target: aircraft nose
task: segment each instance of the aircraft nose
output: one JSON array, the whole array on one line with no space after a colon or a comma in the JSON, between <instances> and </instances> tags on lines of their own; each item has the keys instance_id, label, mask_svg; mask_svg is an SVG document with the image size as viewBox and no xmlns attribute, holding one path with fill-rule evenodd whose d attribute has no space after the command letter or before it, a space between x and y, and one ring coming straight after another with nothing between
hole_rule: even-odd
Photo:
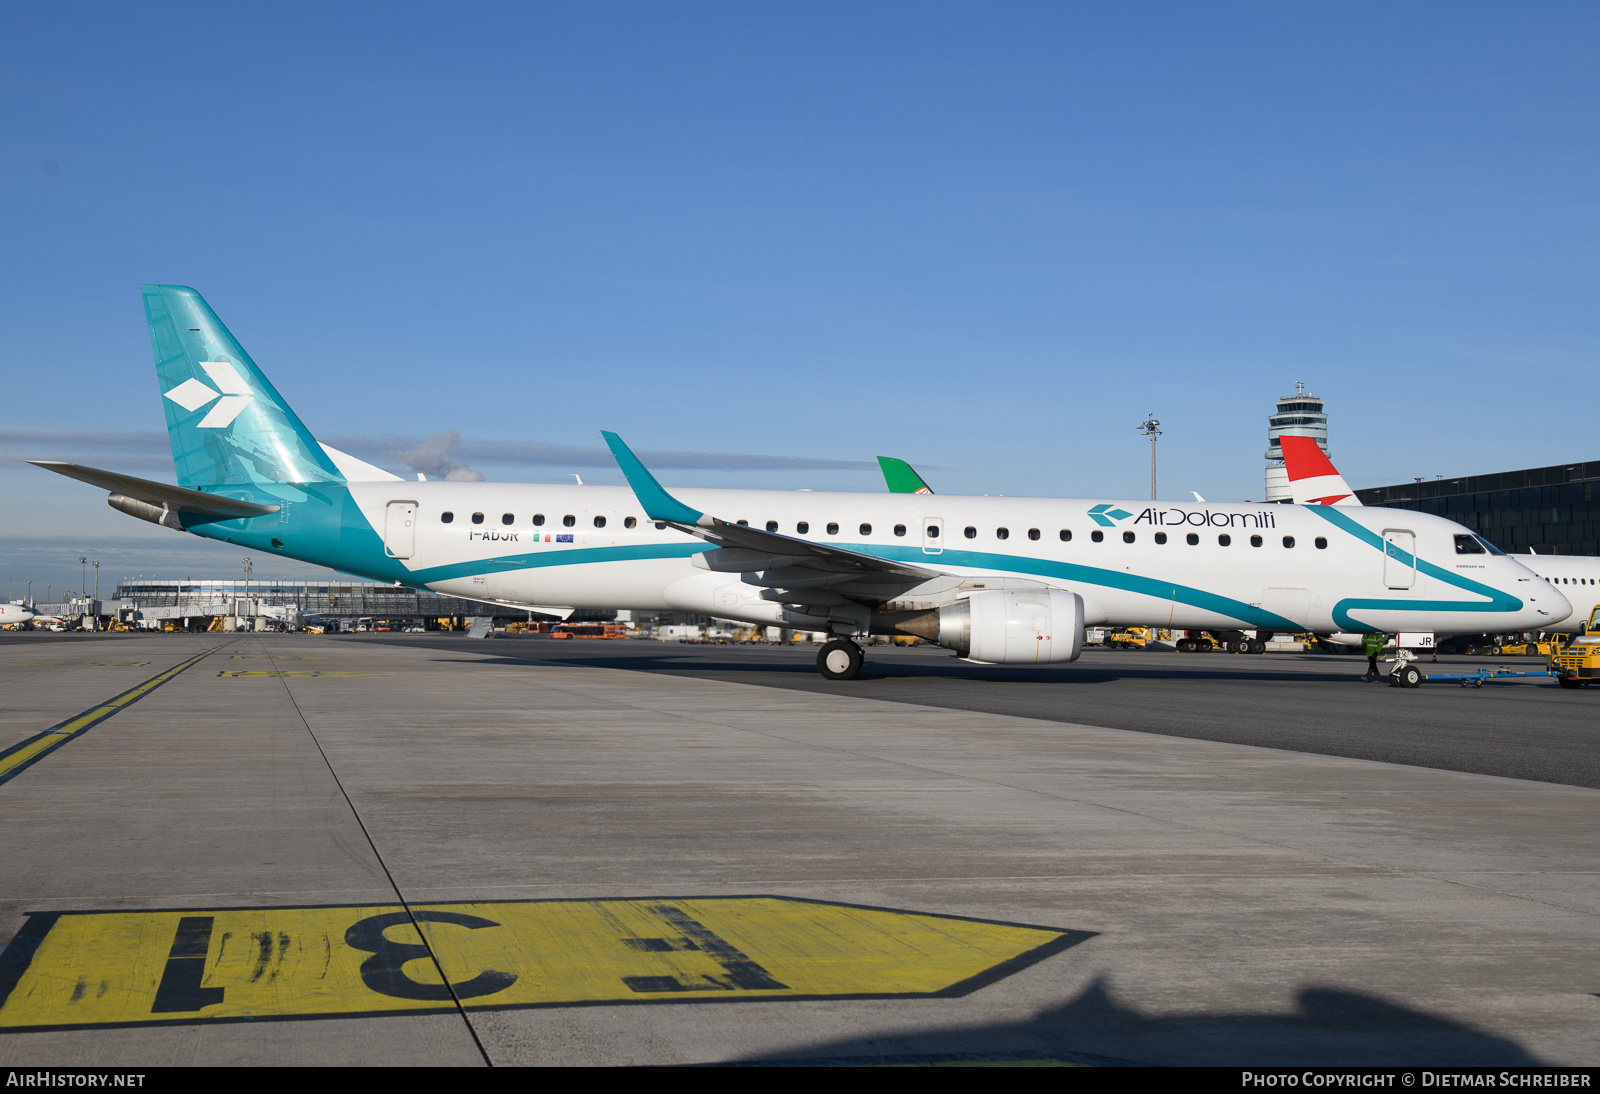
<instances>
[{"instance_id":1,"label":"aircraft nose","mask_svg":"<svg viewBox=\"0 0 1600 1094\"><path fill-rule=\"evenodd\" d=\"M1552 584L1545 582L1545 588L1540 590L1537 596L1530 597L1527 606L1537 617L1535 625L1542 629L1556 625L1565 620L1573 613L1573 607L1564 595ZM1541 609L1548 615L1537 614Z\"/></svg>"}]
</instances>

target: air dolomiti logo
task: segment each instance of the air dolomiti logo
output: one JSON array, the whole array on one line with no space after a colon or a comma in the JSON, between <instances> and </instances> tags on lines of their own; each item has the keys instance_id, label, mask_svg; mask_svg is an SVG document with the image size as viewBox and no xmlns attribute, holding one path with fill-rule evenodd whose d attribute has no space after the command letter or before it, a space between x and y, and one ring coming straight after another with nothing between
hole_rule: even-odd
<instances>
[{"instance_id":1,"label":"air dolomiti logo","mask_svg":"<svg viewBox=\"0 0 1600 1094\"><path fill-rule=\"evenodd\" d=\"M1092 507L1087 514L1098 524L1103 527L1113 527L1116 521L1127 518L1133 515L1125 510L1113 507L1112 503L1103 503Z\"/></svg>"},{"instance_id":2,"label":"air dolomiti logo","mask_svg":"<svg viewBox=\"0 0 1600 1094\"><path fill-rule=\"evenodd\" d=\"M1236 527L1253 528L1275 528L1275 515L1269 512L1230 513L1180 508L1145 508L1137 516L1110 503L1101 503L1087 511L1087 515L1102 527L1114 527L1117 522L1134 516L1133 524L1149 524L1161 527L1182 525L1230 528Z\"/></svg>"},{"instance_id":3,"label":"air dolomiti logo","mask_svg":"<svg viewBox=\"0 0 1600 1094\"><path fill-rule=\"evenodd\" d=\"M165 397L192 413L215 400L215 404L198 424L198 428L227 428L255 397L248 385L232 363L224 361L203 361L199 363L220 390L216 390L195 378L190 378L165 393Z\"/></svg>"}]
</instances>

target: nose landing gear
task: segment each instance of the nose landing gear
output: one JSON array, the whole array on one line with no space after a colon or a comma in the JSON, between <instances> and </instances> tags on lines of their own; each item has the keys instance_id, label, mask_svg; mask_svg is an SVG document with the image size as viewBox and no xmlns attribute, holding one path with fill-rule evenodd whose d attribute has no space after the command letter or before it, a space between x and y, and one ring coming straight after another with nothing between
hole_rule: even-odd
<instances>
[{"instance_id":1,"label":"nose landing gear","mask_svg":"<svg viewBox=\"0 0 1600 1094\"><path fill-rule=\"evenodd\" d=\"M818 653L817 662L818 671L825 679L843 681L855 678L864 663L864 656L860 648L853 642L846 639L836 638L827 642Z\"/></svg>"}]
</instances>

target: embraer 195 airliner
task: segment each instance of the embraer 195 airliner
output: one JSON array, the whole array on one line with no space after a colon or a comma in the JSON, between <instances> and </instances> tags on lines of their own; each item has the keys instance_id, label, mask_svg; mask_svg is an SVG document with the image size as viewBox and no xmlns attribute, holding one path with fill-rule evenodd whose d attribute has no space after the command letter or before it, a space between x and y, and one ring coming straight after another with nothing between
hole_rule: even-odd
<instances>
[{"instance_id":1,"label":"embraer 195 airliner","mask_svg":"<svg viewBox=\"0 0 1600 1094\"><path fill-rule=\"evenodd\" d=\"M1371 508L708 489L665 490L615 433L603 434L628 483L626 487L405 480L317 442L196 290L159 284L142 288L179 487L61 462L37 465L109 490L112 507L162 526L375 579L508 606L673 610L831 633L817 658L820 672L829 679L851 679L863 664L855 636L917 634L975 662L1032 665L1076 660L1088 624L1283 631L1507 631L1552 627L1572 611L1560 592L1505 555L1483 552L1471 532L1451 521L1414 512Z\"/></svg>"}]
</instances>

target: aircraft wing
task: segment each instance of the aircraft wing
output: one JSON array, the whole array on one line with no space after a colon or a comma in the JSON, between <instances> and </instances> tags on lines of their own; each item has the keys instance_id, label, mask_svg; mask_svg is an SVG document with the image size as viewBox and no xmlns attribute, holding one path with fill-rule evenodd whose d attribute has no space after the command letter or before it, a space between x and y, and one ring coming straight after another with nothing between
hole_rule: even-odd
<instances>
[{"instance_id":1,"label":"aircraft wing","mask_svg":"<svg viewBox=\"0 0 1600 1094\"><path fill-rule=\"evenodd\" d=\"M868 554L732 523L689 507L667 493L615 432L602 433L649 520L665 523L719 547L702 557L707 569L743 573L763 572L760 585L794 592L796 603L827 603L816 590L827 589L871 599L890 599L898 592L948 575L941 571L883 559Z\"/></svg>"},{"instance_id":2,"label":"aircraft wing","mask_svg":"<svg viewBox=\"0 0 1600 1094\"><path fill-rule=\"evenodd\" d=\"M203 515L218 520L233 520L270 514L280 510L278 505L265 505L156 482L122 474L59 461L26 461L37 467L106 489L116 494L175 512Z\"/></svg>"},{"instance_id":3,"label":"aircraft wing","mask_svg":"<svg viewBox=\"0 0 1600 1094\"><path fill-rule=\"evenodd\" d=\"M1314 439L1307 437L1283 435L1279 437L1293 502L1297 504L1326 504L1346 506L1358 506L1362 504Z\"/></svg>"}]
</instances>

